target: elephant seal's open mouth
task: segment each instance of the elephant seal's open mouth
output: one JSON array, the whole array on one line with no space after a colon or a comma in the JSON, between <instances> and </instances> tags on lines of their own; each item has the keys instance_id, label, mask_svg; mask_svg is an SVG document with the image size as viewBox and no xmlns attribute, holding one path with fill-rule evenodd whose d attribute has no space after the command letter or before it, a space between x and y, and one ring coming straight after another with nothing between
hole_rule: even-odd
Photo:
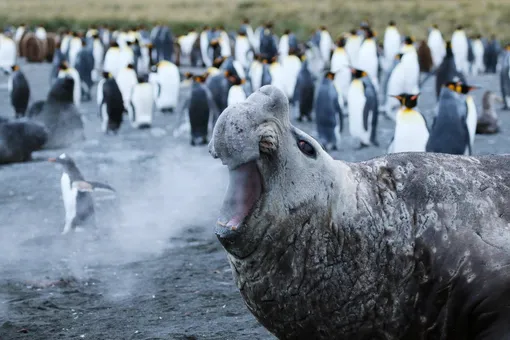
<instances>
[{"instance_id":1,"label":"elephant seal's open mouth","mask_svg":"<svg viewBox=\"0 0 510 340\"><path fill-rule=\"evenodd\" d=\"M225 238L230 238L236 235L244 221L254 210L262 194L263 190L262 179L256 161L251 161L241 165L238 167L229 171L229 183L215 231L218 237Z\"/></svg>"}]
</instances>

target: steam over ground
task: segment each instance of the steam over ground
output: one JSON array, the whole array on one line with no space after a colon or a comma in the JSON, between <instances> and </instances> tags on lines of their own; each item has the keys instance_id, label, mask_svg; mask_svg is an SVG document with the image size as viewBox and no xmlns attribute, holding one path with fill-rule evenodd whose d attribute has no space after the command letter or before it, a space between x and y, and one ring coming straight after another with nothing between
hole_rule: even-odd
<instances>
[{"instance_id":1,"label":"steam over ground","mask_svg":"<svg viewBox=\"0 0 510 340\"><path fill-rule=\"evenodd\" d=\"M273 339L271 335L260 326L246 308L233 281L225 253L212 233L227 186L228 176L227 169L209 155L206 147L190 147L188 134L173 138L171 129L175 123L176 114L165 116L157 113L153 130L134 130L125 121L118 136L104 136L101 131L94 97L92 102L84 102L81 109L87 118L86 126L87 142L71 149L39 152L33 156L41 161L0 167L0 339L211 339ZM60 236L64 223L64 210L60 190L61 169L45 160L65 152L73 157L86 179L104 182L114 187L118 193L93 193L96 203L99 240L87 232ZM349 161L364 160L384 153L392 133L392 123L381 117L380 147L354 151L358 145L347 136L343 137L341 149L333 156ZM476 136L474 154L507 153L510 136L506 131L510 125L509 113L501 112L500 117L504 132L495 136ZM32 102L44 98L47 92L49 64L21 65L33 90ZM468 80L485 88L473 94L480 111L483 90L499 90L497 75L486 75ZM6 78L0 75L0 115L9 116L13 114L7 98ZM429 109L434 100L432 79L421 94L420 107ZM314 124L306 123L298 126L309 133L315 132ZM423 111L430 121L433 112Z\"/></svg>"}]
</instances>

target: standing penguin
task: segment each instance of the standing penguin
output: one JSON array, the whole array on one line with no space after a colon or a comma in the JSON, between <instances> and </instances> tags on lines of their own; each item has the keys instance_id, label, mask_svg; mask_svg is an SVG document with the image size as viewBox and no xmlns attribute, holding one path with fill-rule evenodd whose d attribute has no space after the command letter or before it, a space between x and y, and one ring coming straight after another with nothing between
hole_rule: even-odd
<instances>
[{"instance_id":1,"label":"standing penguin","mask_svg":"<svg viewBox=\"0 0 510 340\"><path fill-rule=\"evenodd\" d=\"M344 108L347 101L347 95L349 87L351 81L351 77L350 64L349 57L345 49L346 39L342 37L337 41L337 47L333 53L331 60L331 71L335 73L335 78L334 82L336 87L339 94L339 100L343 103L342 108Z\"/></svg>"},{"instance_id":2,"label":"standing penguin","mask_svg":"<svg viewBox=\"0 0 510 340\"><path fill-rule=\"evenodd\" d=\"M467 106L462 94L455 90L459 83L450 82L442 86L438 104L438 112L431 127L429 139L426 146L426 152L433 152L463 155L471 155L471 149L469 132L466 120L467 118Z\"/></svg>"},{"instance_id":3,"label":"standing penguin","mask_svg":"<svg viewBox=\"0 0 510 340\"><path fill-rule=\"evenodd\" d=\"M468 85L463 83L458 83L455 88L457 92L463 94L465 99L467 115L466 122L469 134L470 149L473 150L473 146L476 132L477 121L478 117L477 109L473 97L469 93L473 90L477 89L477 86Z\"/></svg>"},{"instance_id":4,"label":"standing penguin","mask_svg":"<svg viewBox=\"0 0 510 340\"><path fill-rule=\"evenodd\" d=\"M320 37L319 46L320 54L324 63L325 67L329 67L329 64L331 60L331 54L333 47L333 41L329 32L326 27L327 26L321 26L320 29Z\"/></svg>"},{"instance_id":5,"label":"standing penguin","mask_svg":"<svg viewBox=\"0 0 510 340\"><path fill-rule=\"evenodd\" d=\"M298 75L294 92L294 104L299 103L299 115L297 120L301 122L305 117L308 121L312 121L311 113L313 109L314 103L315 84L311 73L308 67L308 61L304 55L302 58L303 59L301 69Z\"/></svg>"},{"instance_id":6,"label":"standing penguin","mask_svg":"<svg viewBox=\"0 0 510 340\"><path fill-rule=\"evenodd\" d=\"M487 73L496 73L498 60L501 50L501 46L498 40L495 35L492 35L486 46L484 56L484 60L486 68Z\"/></svg>"},{"instance_id":7,"label":"standing penguin","mask_svg":"<svg viewBox=\"0 0 510 340\"><path fill-rule=\"evenodd\" d=\"M120 90L122 95L124 108L128 109L130 101L130 96L132 92L133 87L138 83L138 79L133 64L128 64L127 67L120 69L115 79L118 86Z\"/></svg>"},{"instance_id":8,"label":"standing penguin","mask_svg":"<svg viewBox=\"0 0 510 340\"><path fill-rule=\"evenodd\" d=\"M467 74L469 71L469 63L468 59L469 47L468 39L462 25L459 25L452 35L451 42L452 51L454 56L456 66L458 71L464 73L462 74Z\"/></svg>"},{"instance_id":9,"label":"standing penguin","mask_svg":"<svg viewBox=\"0 0 510 340\"><path fill-rule=\"evenodd\" d=\"M326 151L334 150L338 150L337 142L338 142L335 129L339 124L339 132L342 132L343 128L343 114L338 99L338 94L333 82L335 74L332 72L327 72L318 90L317 98L315 104L315 112L318 136L319 141L323 146Z\"/></svg>"},{"instance_id":10,"label":"standing penguin","mask_svg":"<svg viewBox=\"0 0 510 340\"><path fill-rule=\"evenodd\" d=\"M301 61L299 57L295 55L295 51L293 49L286 57L282 58L281 66L281 70L283 78L283 85L284 91L287 96L292 104L293 103L294 93L295 88L298 75L301 69Z\"/></svg>"},{"instance_id":11,"label":"standing penguin","mask_svg":"<svg viewBox=\"0 0 510 340\"><path fill-rule=\"evenodd\" d=\"M272 31L272 23L267 23L264 28L260 33L260 45L259 47L260 53L263 57L269 59L267 60L272 60L276 57L278 53L278 49L275 37Z\"/></svg>"},{"instance_id":12,"label":"standing penguin","mask_svg":"<svg viewBox=\"0 0 510 340\"><path fill-rule=\"evenodd\" d=\"M179 100L180 76L178 67L173 63L167 60L161 60L153 69L153 73L154 77L149 81L156 83L155 89L156 93L155 99L157 109L163 112L173 112L177 105Z\"/></svg>"},{"instance_id":13,"label":"standing penguin","mask_svg":"<svg viewBox=\"0 0 510 340\"><path fill-rule=\"evenodd\" d=\"M436 85L435 83L436 91L436 98L439 99L440 93L444 84L454 81L457 77L460 81L465 82L465 78L463 73L459 71L453 54L451 42L448 41L446 44L446 54L441 64L436 71Z\"/></svg>"},{"instance_id":14,"label":"standing penguin","mask_svg":"<svg viewBox=\"0 0 510 340\"><path fill-rule=\"evenodd\" d=\"M28 82L23 73L17 64L12 67L12 72L10 75L8 85L8 91L10 95L11 103L15 111L15 117L20 118L24 116L27 109L30 96L30 90Z\"/></svg>"},{"instance_id":15,"label":"standing penguin","mask_svg":"<svg viewBox=\"0 0 510 340\"><path fill-rule=\"evenodd\" d=\"M3 36L0 40L0 69L3 69L5 71L10 71L13 66L16 65L17 59L17 51L16 44L12 38L7 35L3 35Z\"/></svg>"},{"instance_id":16,"label":"standing penguin","mask_svg":"<svg viewBox=\"0 0 510 340\"><path fill-rule=\"evenodd\" d=\"M105 51L104 53L104 48L103 43L102 43L98 33L92 36L93 40L92 45L92 50L94 61L94 69L92 73L92 80L95 81L99 81L103 63L103 62Z\"/></svg>"},{"instance_id":17,"label":"standing penguin","mask_svg":"<svg viewBox=\"0 0 510 340\"><path fill-rule=\"evenodd\" d=\"M191 129L191 140L190 144L193 146L198 145L207 145L208 141L207 137L208 133L208 129L210 114L214 117L219 115L218 109L213 99L210 91L204 83L206 77L200 76L193 76L193 83L191 89L191 95L183 102L179 112L183 113L188 109L189 121Z\"/></svg>"},{"instance_id":18,"label":"standing penguin","mask_svg":"<svg viewBox=\"0 0 510 340\"><path fill-rule=\"evenodd\" d=\"M228 94L227 105L230 106L243 101L246 99L246 94L242 86L245 82L245 79L242 79L236 74L234 75L229 76L229 81L230 81L232 85L230 87Z\"/></svg>"},{"instance_id":19,"label":"standing penguin","mask_svg":"<svg viewBox=\"0 0 510 340\"><path fill-rule=\"evenodd\" d=\"M376 146L379 145L376 139L376 131L378 120L378 100L376 91L367 72L357 69L351 69L353 77L348 94L349 128L351 136L360 140L361 148L367 147L371 143Z\"/></svg>"},{"instance_id":20,"label":"standing penguin","mask_svg":"<svg viewBox=\"0 0 510 340\"><path fill-rule=\"evenodd\" d=\"M117 42L113 41L110 46L106 52L104 59L103 70L103 72L107 72L111 73L114 77L117 75L119 69L120 63L120 50L119 46Z\"/></svg>"},{"instance_id":21,"label":"standing penguin","mask_svg":"<svg viewBox=\"0 0 510 340\"><path fill-rule=\"evenodd\" d=\"M102 101L99 110L102 120L102 131L107 134L110 132L117 134L122 122L125 109L124 107L122 94L114 77L109 72L102 75L106 79L102 84Z\"/></svg>"},{"instance_id":22,"label":"standing penguin","mask_svg":"<svg viewBox=\"0 0 510 340\"><path fill-rule=\"evenodd\" d=\"M249 65L248 54L251 50L250 41L249 43L248 37L247 37L245 32L241 30L239 30L235 40L235 45L234 52L235 60L236 60L241 64L243 68L247 69Z\"/></svg>"},{"instance_id":23,"label":"standing penguin","mask_svg":"<svg viewBox=\"0 0 510 340\"><path fill-rule=\"evenodd\" d=\"M94 68L94 57L91 48L87 47L85 41L84 41L81 49L76 56L76 60L75 65L80 78L81 84L81 98L84 100L89 101L92 99L91 94L91 90L93 83L92 76L92 72Z\"/></svg>"},{"instance_id":24,"label":"standing penguin","mask_svg":"<svg viewBox=\"0 0 510 340\"><path fill-rule=\"evenodd\" d=\"M155 105L153 97L154 90L153 89L153 84L149 83L145 77L138 77L138 83L133 86L130 98L130 102L128 108L128 115L132 126L139 129L151 127L152 123L154 109Z\"/></svg>"},{"instance_id":25,"label":"standing penguin","mask_svg":"<svg viewBox=\"0 0 510 340\"><path fill-rule=\"evenodd\" d=\"M255 92L261 87L262 75L264 69L261 56L259 54L255 54L254 59L251 64L249 69L248 74L250 80L251 86L252 91Z\"/></svg>"},{"instance_id":26,"label":"standing penguin","mask_svg":"<svg viewBox=\"0 0 510 340\"><path fill-rule=\"evenodd\" d=\"M76 58L79 51L81 50L82 46L82 40L78 33L74 32L69 44L69 48L68 57L70 66L74 68L75 66Z\"/></svg>"},{"instance_id":27,"label":"standing penguin","mask_svg":"<svg viewBox=\"0 0 510 340\"><path fill-rule=\"evenodd\" d=\"M500 73L500 84L502 96L503 104L503 110L510 110L510 44L506 44L502 57L502 63Z\"/></svg>"},{"instance_id":28,"label":"standing penguin","mask_svg":"<svg viewBox=\"0 0 510 340\"><path fill-rule=\"evenodd\" d=\"M359 53L360 48L362 43L362 38L357 34L356 30L351 30L347 38L346 39L346 43L345 48L346 52L349 57L350 63L352 64L357 61Z\"/></svg>"},{"instance_id":29,"label":"standing penguin","mask_svg":"<svg viewBox=\"0 0 510 340\"><path fill-rule=\"evenodd\" d=\"M484 55L485 52L483 43L481 39L482 38L480 34L478 34L472 42L472 45L474 57L474 62L472 66L472 74L475 75L485 72Z\"/></svg>"},{"instance_id":30,"label":"standing penguin","mask_svg":"<svg viewBox=\"0 0 510 340\"><path fill-rule=\"evenodd\" d=\"M431 51L433 62L434 68L437 68L441 64L446 53L445 43L443 38L441 32L436 24L434 24L428 36L427 44Z\"/></svg>"},{"instance_id":31,"label":"standing penguin","mask_svg":"<svg viewBox=\"0 0 510 340\"><path fill-rule=\"evenodd\" d=\"M96 190L104 190L116 192L111 186L98 182L86 181L72 158L64 153L56 158L50 158L49 161L62 165L63 169L63 173L61 177L61 190L65 211L65 224L62 234L67 234L70 230L75 230L79 227L90 227L95 229L96 225L95 220L95 212L93 199L90 193Z\"/></svg>"},{"instance_id":32,"label":"standing penguin","mask_svg":"<svg viewBox=\"0 0 510 340\"><path fill-rule=\"evenodd\" d=\"M401 43L401 39L400 34L396 26L396 22L392 20L389 23L385 31L384 38L383 46L384 50L384 64L383 69L387 70L390 68L395 57L399 52L400 47Z\"/></svg>"},{"instance_id":33,"label":"standing penguin","mask_svg":"<svg viewBox=\"0 0 510 340\"><path fill-rule=\"evenodd\" d=\"M370 78L372 83L376 90L378 89L378 75L379 63L378 59L377 46L375 40L375 34L370 28L366 28L366 37L361 46L359 52L358 57L354 64L357 69L365 70Z\"/></svg>"},{"instance_id":34,"label":"standing penguin","mask_svg":"<svg viewBox=\"0 0 510 340\"><path fill-rule=\"evenodd\" d=\"M78 108L80 107L81 101L81 91L82 93L81 84L81 80L78 71L74 68L69 66L69 65L66 61L62 61L60 65L59 70L58 77L60 78L68 76L68 75L72 77L74 81L73 98L74 105Z\"/></svg>"},{"instance_id":35,"label":"standing penguin","mask_svg":"<svg viewBox=\"0 0 510 340\"><path fill-rule=\"evenodd\" d=\"M394 134L388 149L388 153L411 152L425 152L425 148L429 137L429 130L424 116L414 108L418 105L417 104L419 94L413 94L403 93L393 97L399 100L402 106L396 115L395 127Z\"/></svg>"},{"instance_id":36,"label":"standing penguin","mask_svg":"<svg viewBox=\"0 0 510 340\"><path fill-rule=\"evenodd\" d=\"M285 78L283 72L282 66L278 61L276 55L271 61L271 63L269 67L269 71L271 76L271 85L275 86L281 90L285 93L285 82L284 84Z\"/></svg>"}]
</instances>

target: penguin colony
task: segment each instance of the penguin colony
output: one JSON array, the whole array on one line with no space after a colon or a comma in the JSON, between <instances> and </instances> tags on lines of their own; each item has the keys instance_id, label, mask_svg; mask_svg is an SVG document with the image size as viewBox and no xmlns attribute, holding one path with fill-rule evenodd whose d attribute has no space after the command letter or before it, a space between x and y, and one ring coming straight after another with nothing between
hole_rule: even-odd
<instances>
[{"instance_id":1,"label":"penguin colony","mask_svg":"<svg viewBox=\"0 0 510 340\"><path fill-rule=\"evenodd\" d=\"M287 95L295 120L313 122L316 127L315 136L326 151L339 150L343 132L348 134L359 142L359 149L378 145L378 123L382 116L393 121L395 125L393 137L389 145L383 146L389 152L438 152L456 154L472 154L475 143L475 134L498 133L500 128L494 106L497 101L506 109L510 109L510 45L502 48L496 38L469 37L460 25L446 41L436 25L430 27L427 39L418 42L412 37L402 35L394 21L389 23L380 42L376 33L367 23L334 39L325 26L319 27L306 42L300 42L292 31L288 29L278 38L270 22L253 30L248 19L243 21L237 33L229 33L222 27L204 26L200 31L193 29L184 35L175 37L168 26L158 25L149 30L144 25L121 31L108 26L92 27L82 33L64 29L56 35L46 100L32 100L29 83L20 67L18 47L24 36L31 33L26 25L6 29L0 36L0 67L8 78L7 87L12 107L12 119L0 119L0 164L30 161L32 152L42 149L59 149L85 140L83 114L80 110L81 103L92 100L94 94L101 131L115 138L127 121L132 129L150 129L156 112L166 115L177 115L178 123L174 130L174 137L187 132L191 146L207 145L208 139L218 117L229 106L242 101L262 86L271 84L279 88ZM91 192L100 189L115 191L109 185L86 181L70 155L63 153L58 157L49 160L62 166L61 190L66 213L63 234L89 224L94 226L94 208ZM466 76L496 72L500 74L501 95L486 91L483 101L483 111L479 114L471 93L480 87L466 82ZM421 88L431 78L435 79L437 104L429 109L436 112L430 123L418 109ZM181 66L203 67L206 71L197 73L181 72ZM45 40L48 35L40 25L34 32L36 39ZM347 120L349 129L343 129Z\"/></svg>"}]
</instances>

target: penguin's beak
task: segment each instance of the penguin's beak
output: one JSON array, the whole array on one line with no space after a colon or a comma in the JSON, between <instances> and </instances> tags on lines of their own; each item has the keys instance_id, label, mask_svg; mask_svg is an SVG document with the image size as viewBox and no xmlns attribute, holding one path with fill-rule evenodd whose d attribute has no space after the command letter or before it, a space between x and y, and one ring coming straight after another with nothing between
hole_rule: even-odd
<instances>
[{"instance_id":1,"label":"penguin's beak","mask_svg":"<svg viewBox=\"0 0 510 340\"><path fill-rule=\"evenodd\" d=\"M51 162L55 162L58 160L55 158L49 158L48 161Z\"/></svg>"}]
</instances>

